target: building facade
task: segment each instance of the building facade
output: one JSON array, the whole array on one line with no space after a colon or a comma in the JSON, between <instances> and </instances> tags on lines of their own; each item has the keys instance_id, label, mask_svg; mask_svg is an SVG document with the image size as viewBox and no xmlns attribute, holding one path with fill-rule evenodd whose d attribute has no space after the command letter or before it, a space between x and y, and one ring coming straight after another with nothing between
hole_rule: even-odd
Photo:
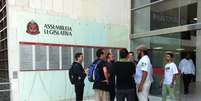
<instances>
[{"instance_id":1,"label":"building facade","mask_svg":"<svg viewBox=\"0 0 201 101\"><path fill-rule=\"evenodd\" d=\"M201 0L0 0L0 7L0 77L0 100L7 101L63 101L75 99L74 88L70 83L68 77L68 70L74 59L73 54L77 52L83 52L85 57L83 65L86 67L96 58L95 53L98 48L105 48L108 52L111 51L116 56L116 60L118 60L118 53L120 48L127 48L132 51L135 51L135 47L140 44L145 44L149 49L149 53L154 69L154 80L155 80L151 89L151 95L160 96L159 81L162 78L164 62L163 61L164 51L173 51L175 55L175 61L177 65L183 57L184 52L190 52L196 66L196 76L195 78L197 82L201 82L201 71L200 67L201 55ZM91 83L86 80L84 98L89 98L94 96ZM178 78L177 85L177 98L180 99L180 93L181 84Z\"/></svg>"},{"instance_id":2,"label":"building facade","mask_svg":"<svg viewBox=\"0 0 201 101\"><path fill-rule=\"evenodd\" d=\"M0 0L4 2L6 11L7 27L6 25L7 30L8 50L7 49L8 55L7 60L9 61L7 66L9 75L7 75L10 88L6 89L9 93L8 99L2 101L63 101L70 100L75 98L74 87L69 83L68 71L74 59L74 54L77 52L83 52L85 57L83 65L86 67L96 58L96 50L99 48L104 48L108 51L112 51L118 60L118 50L122 48L127 48L129 45L129 10L130 6L129 0L57 0ZM84 95L85 98L93 96L92 84L86 80L85 83L86 83Z\"/></svg>"},{"instance_id":3,"label":"building facade","mask_svg":"<svg viewBox=\"0 0 201 101\"><path fill-rule=\"evenodd\" d=\"M201 1L199 0L131 0L131 25L130 29L131 37L131 50L134 50L137 45L141 44L145 44L149 49L149 54L153 65L154 71L154 78L155 80L152 86L151 93L152 95L161 96L161 91L159 85L159 83L163 75L164 59L164 53L167 51L173 51L175 56L174 60L177 65L178 66L181 59L184 58L184 53L189 52L193 61L196 66L196 76L195 78L197 83L201 81L200 76L201 72L200 65L201 45L200 40L201 32L200 34L201 24ZM178 99L182 98L180 96L182 93L181 89L183 85L182 84L179 77L177 83L177 87L176 91Z\"/></svg>"}]
</instances>

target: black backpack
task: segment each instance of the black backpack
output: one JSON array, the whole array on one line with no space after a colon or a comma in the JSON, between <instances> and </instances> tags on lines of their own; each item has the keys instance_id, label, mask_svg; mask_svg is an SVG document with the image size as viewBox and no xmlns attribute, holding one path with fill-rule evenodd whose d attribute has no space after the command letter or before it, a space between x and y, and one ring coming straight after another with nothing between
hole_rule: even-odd
<instances>
[{"instance_id":1,"label":"black backpack","mask_svg":"<svg viewBox=\"0 0 201 101\"><path fill-rule=\"evenodd\" d=\"M74 66L73 64L69 70L69 77L71 84L75 84L76 80L76 76L74 72Z\"/></svg>"}]
</instances>

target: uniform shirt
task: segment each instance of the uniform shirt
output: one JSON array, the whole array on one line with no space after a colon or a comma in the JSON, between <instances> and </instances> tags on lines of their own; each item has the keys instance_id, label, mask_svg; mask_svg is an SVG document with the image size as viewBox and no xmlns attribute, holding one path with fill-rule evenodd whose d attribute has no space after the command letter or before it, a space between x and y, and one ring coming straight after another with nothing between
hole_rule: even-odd
<instances>
[{"instance_id":1,"label":"uniform shirt","mask_svg":"<svg viewBox=\"0 0 201 101\"><path fill-rule=\"evenodd\" d=\"M152 76L153 72L151 63L149 57L146 55L142 57L139 61L136 67L136 69L135 80L136 84L140 84L142 77L143 71L149 72L148 73L147 78L146 77L145 83L148 82L153 82L153 77Z\"/></svg>"},{"instance_id":2,"label":"uniform shirt","mask_svg":"<svg viewBox=\"0 0 201 101\"><path fill-rule=\"evenodd\" d=\"M182 59L179 65L179 69L181 70L181 73L188 74L195 74L195 67L193 62L192 59L184 59L186 58Z\"/></svg>"},{"instance_id":3,"label":"uniform shirt","mask_svg":"<svg viewBox=\"0 0 201 101\"><path fill-rule=\"evenodd\" d=\"M175 63L171 62L173 63L169 63L165 65L165 74L163 84L171 85L169 84L171 84L173 80L173 76L178 73L177 67Z\"/></svg>"}]
</instances>

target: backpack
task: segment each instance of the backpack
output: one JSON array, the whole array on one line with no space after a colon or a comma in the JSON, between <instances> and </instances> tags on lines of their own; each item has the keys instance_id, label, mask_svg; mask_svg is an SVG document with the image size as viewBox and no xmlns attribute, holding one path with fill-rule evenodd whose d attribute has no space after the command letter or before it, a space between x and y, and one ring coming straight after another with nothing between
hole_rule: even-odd
<instances>
[{"instance_id":1,"label":"backpack","mask_svg":"<svg viewBox=\"0 0 201 101\"><path fill-rule=\"evenodd\" d=\"M100 60L99 60L95 62L90 65L88 71L88 79L90 82L99 81L100 81L100 78L99 69L97 68L98 64L102 61Z\"/></svg>"},{"instance_id":2,"label":"backpack","mask_svg":"<svg viewBox=\"0 0 201 101\"><path fill-rule=\"evenodd\" d=\"M76 76L74 72L74 70L73 66L74 68L73 64L69 70L69 77L71 84L75 84L76 80Z\"/></svg>"}]
</instances>

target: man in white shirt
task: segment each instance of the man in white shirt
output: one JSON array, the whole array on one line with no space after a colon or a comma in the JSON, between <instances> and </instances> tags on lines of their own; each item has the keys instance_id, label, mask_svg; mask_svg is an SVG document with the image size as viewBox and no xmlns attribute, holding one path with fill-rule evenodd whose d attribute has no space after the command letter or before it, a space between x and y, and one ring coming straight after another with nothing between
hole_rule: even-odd
<instances>
[{"instance_id":1,"label":"man in white shirt","mask_svg":"<svg viewBox=\"0 0 201 101\"><path fill-rule=\"evenodd\" d=\"M139 101L148 101L148 97L151 84L153 82L152 73L153 72L151 63L149 58L147 54L147 50L144 45L141 45L136 48L136 49L138 53L139 62L137 63L136 70L135 78L136 86L137 94Z\"/></svg>"},{"instance_id":2,"label":"man in white shirt","mask_svg":"<svg viewBox=\"0 0 201 101\"><path fill-rule=\"evenodd\" d=\"M172 61L173 59L173 53L171 52L166 52L165 57L165 63L166 61L165 70L164 78L165 79L161 80L162 92L162 101L166 101L167 99L167 95L171 95L170 96L172 100L170 101L175 101L175 94L174 90L176 81L176 77L178 73L178 70L176 64Z\"/></svg>"},{"instance_id":3,"label":"man in white shirt","mask_svg":"<svg viewBox=\"0 0 201 101\"><path fill-rule=\"evenodd\" d=\"M195 75L195 66L192 60L191 58L190 60L190 55L188 52L186 56L184 59L182 59L179 65L179 69L180 69L182 74L184 87L184 94L188 94L189 92L189 88L188 90L189 86L189 85L192 79L193 75Z\"/></svg>"}]
</instances>

